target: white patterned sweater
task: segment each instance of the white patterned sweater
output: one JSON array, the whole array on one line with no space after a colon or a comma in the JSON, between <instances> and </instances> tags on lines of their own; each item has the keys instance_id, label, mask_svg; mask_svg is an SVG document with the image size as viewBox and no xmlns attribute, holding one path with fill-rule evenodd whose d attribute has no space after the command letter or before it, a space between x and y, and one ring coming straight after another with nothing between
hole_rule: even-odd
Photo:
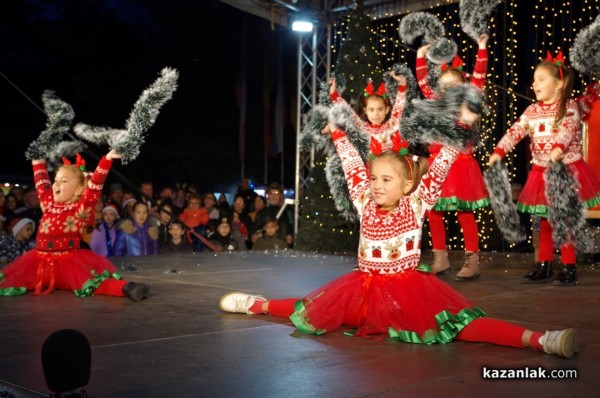
<instances>
[{"instance_id":1,"label":"white patterned sweater","mask_svg":"<svg viewBox=\"0 0 600 398\"><path fill-rule=\"evenodd\" d=\"M390 118L380 125L376 125L372 124L368 121L363 120L355 111L349 103L341 96L337 92L331 95L331 98L335 104L340 104L350 111L355 125L359 127L360 131L368 137L376 138L381 144L383 150L391 149L393 145L391 137L398 129L400 120L402 116L406 103L406 92L407 86L398 86L398 90L396 94L394 103L392 107Z\"/></svg>"},{"instance_id":2,"label":"white patterned sweater","mask_svg":"<svg viewBox=\"0 0 600 398\"><path fill-rule=\"evenodd\" d=\"M390 212L382 212L371 196L370 183L367 169L358 152L341 130L335 130L331 135L340 157L350 194L360 220L360 235L358 257L360 269L364 272L382 275L395 274L416 268L419 264L421 248L422 227L427 213L435 204L441 192L441 186L458 153L455 149L443 147L414 192L402 198L397 208Z\"/></svg>"},{"instance_id":3,"label":"white patterned sweater","mask_svg":"<svg viewBox=\"0 0 600 398\"><path fill-rule=\"evenodd\" d=\"M581 120L578 106L574 100L568 100L566 112L559 126L553 127L554 120L558 111L559 103L545 104L539 102L529 105L524 112L502 138L493 152L503 157L509 152L524 138L529 135L531 140L530 147L534 165L546 167L550 160L550 154L554 148L560 147L564 152L563 163L568 164L580 160L582 156L581 135Z\"/></svg>"}]
</instances>

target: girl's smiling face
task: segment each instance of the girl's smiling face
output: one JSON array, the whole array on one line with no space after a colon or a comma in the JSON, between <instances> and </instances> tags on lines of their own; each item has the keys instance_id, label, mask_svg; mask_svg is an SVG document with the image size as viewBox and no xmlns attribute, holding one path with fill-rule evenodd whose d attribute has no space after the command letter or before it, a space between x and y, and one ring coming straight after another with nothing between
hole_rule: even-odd
<instances>
[{"instance_id":1,"label":"girl's smiling face","mask_svg":"<svg viewBox=\"0 0 600 398\"><path fill-rule=\"evenodd\" d=\"M54 201L58 203L68 203L77 201L83 190L83 175L80 176L74 171L68 167L62 167L56 172L55 180L52 187L53 191Z\"/></svg>"},{"instance_id":2,"label":"girl's smiling face","mask_svg":"<svg viewBox=\"0 0 600 398\"><path fill-rule=\"evenodd\" d=\"M394 166L394 161L388 158L378 158L372 161L371 168L371 172L370 185L372 197L377 204L383 208L390 209L396 207L399 201L404 195L403 188L405 184L402 178L396 170Z\"/></svg>"}]
</instances>

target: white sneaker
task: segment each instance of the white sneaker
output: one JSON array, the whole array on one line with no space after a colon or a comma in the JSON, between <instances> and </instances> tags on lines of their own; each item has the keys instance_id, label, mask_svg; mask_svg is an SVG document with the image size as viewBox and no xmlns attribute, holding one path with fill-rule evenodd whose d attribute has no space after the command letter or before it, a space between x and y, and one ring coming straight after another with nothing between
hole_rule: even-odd
<instances>
[{"instance_id":1,"label":"white sneaker","mask_svg":"<svg viewBox=\"0 0 600 398\"><path fill-rule=\"evenodd\" d=\"M542 338L544 351L548 354L552 354L567 358L572 358L578 349L577 344L577 337L575 329L570 328L559 331L546 331L545 335Z\"/></svg>"},{"instance_id":2,"label":"white sneaker","mask_svg":"<svg viewBox=\"0 0 600 398\"><path fill-rule=\"evenodd\" d=\"M256 300L260 300L267 301L265 297L258 295L252 295L247 293L239 292L231 292L224 295L221 299L219 304L219 308L223 311L233 313L244 313L250 315L254 315L254 313L249 311Z\"/></svg>"}]
</instances>

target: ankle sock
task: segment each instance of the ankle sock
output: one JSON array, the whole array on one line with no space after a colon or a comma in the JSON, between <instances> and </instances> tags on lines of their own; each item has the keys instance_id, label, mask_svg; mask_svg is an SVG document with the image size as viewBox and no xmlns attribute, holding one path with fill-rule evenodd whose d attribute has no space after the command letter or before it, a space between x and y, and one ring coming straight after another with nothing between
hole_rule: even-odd
<instances>
[{"instance_id":1,"label":"ankle sock","mask_svg":"<svg viewBox=\"0 0 600 398\"><path fill-rule=\"evenodd\" d=\"M544 335L544 333L534 331L531 336L530 339L529 343L532 348L538 350L543 351L543 343L540 342L540 340Z\"/></svg>"},{"instance_id":2,"label":"ankle sock","mask_svg":"<svg viewBox=\"0 0 600 398\"><path fill-rule=\"evenodd\" d=\"M263 310L262 309L262 305L267 301L265 300L260 300L258 298L250 308L250 309L248 310L254 314L264 314Z\"/></svg>"}]
</instances>

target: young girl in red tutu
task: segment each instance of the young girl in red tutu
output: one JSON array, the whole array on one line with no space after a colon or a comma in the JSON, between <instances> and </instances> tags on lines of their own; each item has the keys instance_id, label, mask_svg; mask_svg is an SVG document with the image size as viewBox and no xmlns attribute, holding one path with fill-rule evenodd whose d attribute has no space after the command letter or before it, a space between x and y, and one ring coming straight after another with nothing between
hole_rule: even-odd
<instances>
[{"instance_id":1,"label":"young girl in red tutu","mask_svg":"<svg viewBox=\"0 0 600 398\"><path fill-rule=\"evenodd\" d=\"M546 171L552 163L561 161L579 186L578 193L580 200L589 208L600 204L600 182L591 167L582 159L582 135L581 110L586 114L590 111L584 105L591 102L598 97L598 84L590 85L584 96L578 99L581 109L575 100L571 99L574 81L574 73L566 63L561 51L555 58L549 52L546 59L537 65L534 72L533 87L537 102L530 105L501 139L489 160L490 165L500 160L528 135L531 140L530 146L533 164L524 187L517 201L517 210L540 218L539 253L533 268L524 278L526 282L546 282L554 279L554 285L571 286L577 284L576 267L576 247L571 239L560 247L561 257L561 272L554 277L552 266L554 250L553 228L548 220L549 207L544 176Z\"/></svg>"},{"instance_id":2,"label":"young girl in red tutu","mask_svg":"<svg viewBox=\"0 0 600 398\"><path fill-rule=\"evenodd\" d=\"M440 198L428 215L428 219L432 244L433 254L432 273L441 273L450 268L447 249L444 213L448 211L456 211L458 221L463 232L465 254L460 271L456 275L455 279L459 281L473 281L479 279L479 232L475 216L474 210L489 206L489 197L479 164L473 155L474 151L472 147L461 152L450 170L442 188ZM452 66L444 66L438 81L438 92L434 91L428 84L428 71L425 56L432 44L428 44L418 49L416 63L416 73L418 84L426 99L435 99L444 94L448 87L466 83L466 76L462 69L462 60L456 56ZM488 35L484 34L479 37L478 44L478 51L474 71L469 83L481 90L485 84L488 58L487 47ZM441 144L433 143L429 145L429 163L431 164L441 149Z\"/></svg>"},{"instance_id":3,"label":"young girl in red tutu","mask_svg":"<svg viewBox=\"0 0 600 398\"><path fill-rule=\"evenodd\" d=\"M402 153L400 140L396 140L390 150L375 154L366 166L356 148L349 141L343 130L333 130L328 126L342 165L353 203L360 216L360 242L358 256L359 269L343 275L301 298L269 300L262 296L236 292L225 294L220 301L220 309L226 312L253 314L268 314L279 317L289 317L300 332L320 335L334 330L344 325L355 328L357 336L385 336L405 342L430 344L450 342L454 339L464 341L485 342L514 347L530 346L547 353L570 358L577 351L576 336L573 329L540 333L503 321L484 317L484 313L451 287L431 273L428 266L419 265L423 221L426 214L436 203L443 183L459 151L444 145L426 173L427 160Z\"/></svg>"},{"instance_id":4,"label":"young girl in red tutu","mask_svg":"<svg viewBox=\"0 0 600 398\"><path fill-rule=\"evenodd\" d=\"M35 185L44 212L41 220L36 239L36 248L19 257L0 271L0 295L12 296L24 294L28 291L33 291L35 295L49 294L55 289L72 290L78 297L96 295L126 296L135 301L140 301L148 295L149 285L125 281L111 262L90 250L80 248L81 231L94 215L95 207L112 164L113 159L120 158L119 154L112 150L101 159L95 171L89 179L84 176L85 164L79 156L76 165L66 162L57 170L54 183L51 182L44 159L32 160Z\"/></svg>"}]
</instances>

